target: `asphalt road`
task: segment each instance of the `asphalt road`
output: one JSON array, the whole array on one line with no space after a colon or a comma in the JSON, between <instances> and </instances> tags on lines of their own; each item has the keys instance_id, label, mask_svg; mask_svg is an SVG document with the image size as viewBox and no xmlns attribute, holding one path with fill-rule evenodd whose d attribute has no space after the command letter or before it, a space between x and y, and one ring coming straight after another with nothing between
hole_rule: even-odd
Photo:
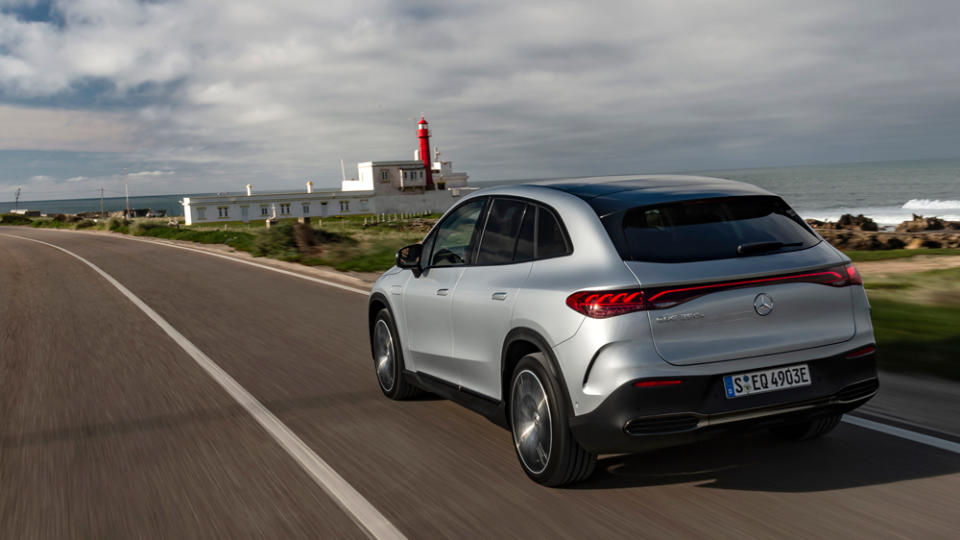
<instances>
[{"instance_id":1,"label":"asphalt road","mask_svg":"<svg viewBox=\"0 0 960 540\"><path fill-rule=\"evenodd\" d=\"M198 253L111 236L16 228L0 229L0 538L239 537L364 537L364 530L223 387L138 307L91 268L60 250L8 235L30 237L61 246L89 260L126 287L252 395L403 534L410 538L461 537L588 538L727 537L954 537L960 526L960 455L846 423L816 442L783 443L761 434L636 455L603 457L593 479L568 489L547 489L529 482L517 465L508 431L457 405L434 397L397 404L380 395L369 355L363 295Z\"/></svg>"}]
</instances>

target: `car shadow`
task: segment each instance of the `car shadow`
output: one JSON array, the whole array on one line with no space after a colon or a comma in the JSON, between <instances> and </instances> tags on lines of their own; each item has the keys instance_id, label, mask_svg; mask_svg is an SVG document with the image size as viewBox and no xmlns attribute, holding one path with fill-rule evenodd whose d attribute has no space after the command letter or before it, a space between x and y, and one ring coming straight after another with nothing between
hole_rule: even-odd
<instances>
[{"instance_id":1,"label":"car shadow","mask_svg":"<svg viewBox=\"0 0 960 540\"><path fill-rule=\"evenodd\" d=\"M960 471L960 459L953 453L848 424L842 424L836 430L823 438L807 441L780 441L764 431L740 437L731 436L713 439L696 444L663 449L638 454L601 456L595 474L587 481L574 485L571 489L605 489L691 483L703 488L777 492L812 492L842 489L952 474Z\"/></svg>"}]
</instances>

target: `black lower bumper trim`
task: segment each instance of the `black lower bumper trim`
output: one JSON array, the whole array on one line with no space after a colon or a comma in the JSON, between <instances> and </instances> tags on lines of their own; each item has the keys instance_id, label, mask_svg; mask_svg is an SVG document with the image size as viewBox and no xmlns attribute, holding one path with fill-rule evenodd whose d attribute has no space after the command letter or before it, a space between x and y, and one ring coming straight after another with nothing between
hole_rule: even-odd
<instances>
[{"instance_id":1,"label":"black lower bumper trim","mask_svg":"<svg viewBox=\"0 0 960 540\"><path fill-rule=\"evenodd\" d=\"M659 388L636 388L628 384L616 390L591 413L570 418L570 426L575 437L586 450L596 453L612 453L631 452L692 442L730 430L768 427L850 411L868 401L879 389L876 371L876 354L849 360L842 355L808 362L813 380L810 386L732 399L726 399L722 381L723 375L692 377L683 377L684 384Z\"/></svg>"}]
</instances>

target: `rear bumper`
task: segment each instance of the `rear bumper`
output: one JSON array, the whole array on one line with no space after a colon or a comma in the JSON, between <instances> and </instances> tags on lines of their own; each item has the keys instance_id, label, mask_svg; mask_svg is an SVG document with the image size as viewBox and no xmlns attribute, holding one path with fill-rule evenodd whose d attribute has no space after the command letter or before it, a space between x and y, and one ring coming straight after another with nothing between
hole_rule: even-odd
<instances>
[{"instance_id":1,"label":"rear bumper","mask_svg":"<svg viewBox=\"0 0 960 540\"><path fill-rule=\"evenodd\" d=\"M636 388L629 382L611 393L593 412L570 418L570 425L574 436L585 449L594 453L627 453L692 442L728 431L764 428L852 410L869 400L878 390L875 353L865 357L848 359L843 355L804 362L810 367L812 384L808 386L731 399L725 397L721 375L687 377L679 367L675 376L684 380L682 385L648 388Z\"/></svg>"}]
</instances>

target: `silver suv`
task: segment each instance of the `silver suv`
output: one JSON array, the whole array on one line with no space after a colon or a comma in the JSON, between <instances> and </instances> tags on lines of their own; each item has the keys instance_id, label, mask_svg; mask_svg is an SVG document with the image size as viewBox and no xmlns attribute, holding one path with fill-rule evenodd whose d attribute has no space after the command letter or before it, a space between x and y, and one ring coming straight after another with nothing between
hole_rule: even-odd
<instances>
[{"instance_id":1,"label":"silver suv","mask_svg":"<svg viewBox=\"0 0 960 540\"><path fill-rule=\"evenodd\" d=\"M391 399L405 399L425 390L453 399L510 427L522 469L536 482L553 486L584 480L593 472L597 454L630 452L692 441L734 429L769 428L782 438L801 439L822 435L837 426L842 414L866 402L878 390L875 341L862 280L848 258L820 238L781 198L749 184L713 178L685 176L637 176L568 180L478 190L448 211L422 242L399 250L395 265L376 281L368 302L371 347L380 389Z\"/></svg>"}]
</instances>

